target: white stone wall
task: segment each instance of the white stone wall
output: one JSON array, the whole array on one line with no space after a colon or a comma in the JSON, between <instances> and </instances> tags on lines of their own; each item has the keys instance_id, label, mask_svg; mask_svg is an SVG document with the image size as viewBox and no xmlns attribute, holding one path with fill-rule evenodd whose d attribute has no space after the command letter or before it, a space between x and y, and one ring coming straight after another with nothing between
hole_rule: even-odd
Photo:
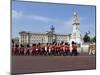
<instances>
[{"instance_id":1,"label":"white stone wall","mask_svg":"<svg viewBox=\"0 0 100 75\"><path fill-rule=\"evenodd\" d=\"M28 42L27 38L27 34L22 34L20 38L22 38L20 40L22 45L23 44L27 44Z\"/></svg>"},{"instance_id":2,"label":"white stone wall","mask_svg":"<svg viewBox=\"0 0 100 75\"><path fill-rule=\"evenodd\" d=\"M49 43L50 40L47 34L35 33L31 33L23 32L25 33L20 33L20 43L23 44L28 44L32 45L34 43ZM62 35L64 34L58 35L57 34L53 36L53 41L55 38L57 42L60 43L63 41L65 42L69 42L70 38L70 36L68 35Z\"/></svg>"},{"instance_id":3,"label":"white stone wall","mask_svg":"<svg viewBox=\"0 0 100 75\"><path fill-rule=\"evenodd\" d=\"M46 36L41 34L40 35L38 34L33 35L35 34L31 35L30 40L30 42L31 44L36 43L45 43L46 41L45 40Z\"/></svg>"},{"instance_id":4,"label":"white stone wall","mask_svg":"<svg viewBox=\"0 0 100 75\"><path fill-rule=\"evenodd\" d=\"M89 44L82 44L82 48L81 46L82 50L83 53L88 53L89 49Z\"/></svg>"},{"instance_id":5,"label":"white stone wall","mask_svg":"<svg viewBox=\"0 0 100 75\"><path fill-rule=\"evenodd\" d=\"M46 35L44 36L45 42L46 43L48 43L48 36Z\"/></svg>"},{"instance_id":6,"label":"white stone wall","mask_svg":"<svg viewBox=\"0 0 100 75\"><path fill-rule=\"evenodd\" d=\"M62 42L60 41L69 42L69 36L65 35L57 35L57 42L60 43Z\"/></svg>"}]
</instances>

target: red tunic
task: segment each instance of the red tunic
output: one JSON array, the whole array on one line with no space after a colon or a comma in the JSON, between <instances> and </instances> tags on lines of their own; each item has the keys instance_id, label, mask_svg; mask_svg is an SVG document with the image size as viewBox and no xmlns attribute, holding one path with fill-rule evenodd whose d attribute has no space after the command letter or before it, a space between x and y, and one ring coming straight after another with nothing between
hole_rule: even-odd
<instances>
[{"instance_id":1,"label":"red tunic","mask_svg":"<svg viewBox=\"0 0 100 75\"><path fill-rule=\"evenodd\" d=\"M49 50L49 46L47 46L47 50Z\"/></svg>"},{"instance_id":2,"label":"red tunic","mask_svg":"<svg viewBox=\"0 0 100 75\"><path fill-rule=\"evenodd\" d=\"M65 50L67 50L65 51L69 50L69 46L66 46Z\"/></svg>"},{"instance_id":3,"label":"red tunic","mask_svg":"<svg viewBox=\"0 0 100 75\"><path fill-rule=\"evenodd\" d=\"M77 45L72 45L72 50L77 50Z\"/></svg>"},{"instance_id":4,"label":"red tunic","mask_svg":"<svg viewBox=\"0 0 100 75\"><path fill-rule=\"evenodd\" d=\"M36 51L36 47L32 47L32 51Z\"/></svg>"},{"instance_id":5,"label":"red tunic","mask_svg":"<svg viewBox=\"0 0 100 75\"><path fill-rule=\"evenodd\" d=\"M12 52L15 52L15 48L13 46L12 48Z\"/></svg>"},{"instance_id":6,"label":"red tunic","mask_svg":"<svg viewBox=\"0 0 100 75\"><path fill-rule=\"evenodd\" d=\"M61 46L63 51L65 51L65 45L63 45Z\"/></svg>"},{"instance_id":7,"label":"red tunic","mask_svg":"<svg viewBox=\"0 0 100 75\"><path fill-rule=\"evenodd\" d=\"M54 51L55 50L55 46L52 46L51 50Z\"/></svg>"},{"instance_id":8,"label":"red tunic","mask_svg":"<svg viewBox=\"0 0 100 75\"><path fill-rule=\"evenodd\" d=\"M60 46L60 51L64 49L62 48L64 47Z\"/></svg>"},{"instance_id":9,"label":"red tunic","mask_svg":"<svg viewBox=\"0 0 100 75\"><path fill-rule=\"evenodd\" d=\"M39 45L38 50L41 50L41 47Z\"/></svg>"},{"instance_id":10,"label":"red tunic","mask_svg":"<svg viewBox=\"0 0 100 75\"><path fill-rule=\"evenodd\" d=\"M58 51L60 51L61 50L59 45L58 47Z\"/></svg>"},{"instance_id":11,"label":"red tunic","mask_svg":"<svg viewBox=\"0 0 100 75\"><path fill-rule=\"evenodd\" d=\"M24 49L25 48L20 48L20 51L23 51Z\"/></svg>"},{"instance_id":12,"label":"red tunic","mask_svg":"<svg viewBox=\"0 0 100 75\"><path fill-rule=\"evenodd\" d=\"M59 51L59 46L57 46L56 49L56 51Z\"/></svg>"},{"instance_id":13,"label":"red tunic","mask_svg":"<svg viewBox=\"0 0 100 75\"><path fill-rule=\"evenodd\" d=\"M14 51L20 50L19 49L19 48L15 47Z\"/></svg>"},{"instance_id":14,"label":"red tunic","mask_svg":"<svg viewBox=\"0 0 100 75\"><path fill-rule=\"evenodd\" d=\"M14 51L14 47L12 47L12 51Z\"/></svg>"},{"instance_id":15,"label":"red tunic","mask_svg":"<svg viewBox=\"0 0 100 75\"><path fill-rule=\"evenodd\" d=\"M57 47L56 45L54 50L57 51Z\"/></svg>"},{"instance_id":16,"label":"red tunic","mask_svg":"<svg viewBox=\"0 0 100 75\"><path fill-rule=\"evenodd\" d=\"M26 48L26 51L31 50L30 48Z\"/></svg>"},{"instance_id":17,"label":"red tunic","mask_svg":"<svg viewBox=\"0 0 100 75\"><path fill-rule=\"evenodd\" d=\"M56 46L54 46L54 51L56 51Z\"/></svg>"}]
</instances>

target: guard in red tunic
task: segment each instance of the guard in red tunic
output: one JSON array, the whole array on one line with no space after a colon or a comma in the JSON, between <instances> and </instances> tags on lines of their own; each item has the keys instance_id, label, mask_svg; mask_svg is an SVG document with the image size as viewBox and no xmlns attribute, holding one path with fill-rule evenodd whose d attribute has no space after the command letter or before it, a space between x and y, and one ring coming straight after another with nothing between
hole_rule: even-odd
<instances>
[{"instance_id":1,"label":"guard in red tunic","mask_svg":"<svg viewBox=\"0 0 100 75\"><path fill-rule=\"evenodd\" d=\"M24 47L21 43L19 50L20 48L19 53L20 51L20 55L24 55Z\"/></svg>"},{"instance_id":2,"label":"guard in red tunic","mask_svg":"<svg viewBox=\"0 0 100 75\"><path fill-rule=\"evenodd\" d=\"M70 51L69 44L67 43L65 43L65 53L66 55L70 55Z\"/></svg>"},{"instance_id":3,"label":"guard in red tunic","mask_svg":"<svg viewBox=\"0 0 100 75\"><path fill-rule=\"evenodd\" d=\"M51 55L53 55L53 44L51 44Z\"/></svg>"},{"instance_id":4,"label":"guard in red tunic","mask_svg":"<svg viewBox=\"0 0 100 75\"><path fill-rule=\"evenodd\" d=\"M40 55L43 55L43 45L41 45L40 50Z\"/></svg>"},{"instance_id":5,"label":"guard in red tunic","mask_svg":"<svg viewBox=\"0 0 100 75\"><path fill-rule=\"evenodd\" d=\"M66 48L66 43L63 43L63 56L66 56L66 50L67 46Z\"/></svg>"},{"instance_id":6,"label":"guard in red tunic","mask_svg":"<svg viewBox=\"0 0 100 75\"><path fill-rule=\"evenodd\" d=\"M54 47L53 52L54 50L54 56L58 55L57 54L57 47L56 49L57 43L54 43Z\"/></svg>"},{"instance_id":7,"label":"guard in red tunic","mask_svg":"<svg viewBox=\"0 0 100 75\"><path fill-rule=\"evenodd\" d=\"M30 55L30 48L29 43L27 46L25 55Z\"/></svg>"},{"instance_id":8,"label":"guard in red tunic","mask_svg":"<svg viewBox=\"0 0 100 75\"><path fill-rule=\"evenodd\" d=\"M50 55L49 50L49 44L47 44L47 55L51 56Z\"/></svg>"},{"instance_id":9,"label":"guard in red tunic","mask_svg":"<svg viewBox=\"0 0 100 75\"><path fill-rule=\"evenodd\" d=\"M56 54L58 57L58 44L56 44Z\"/></svg>"},{"instance_id":10,"label":"guard in red tunic","mask_svg":"<svg viewBox=\"0 0 100 75\"><path fill-rule=\"evenodd\" d=\"M45 46L45 51L46 55L49 55L49 47L48 42Z\"/></svg>"},{"instance_id":11,"label":"guard in red tunic","mask_svg":"<svg viewBox=\"0 0 100 75\"><path fill-rule=\"evenodd\" d=\"M41 49L42 49L42 55L46 55L45 46L43 45Z\"/></svg>"},{"instance_id":12,"label":"guard in red tunic","mask_svg":"<svg viewBox=\"0 0 100 75\"><path fill-rule=\"evenodd\" d=\"M49 47L49 56L53 55L52 54L52 50L51 52L52 49L52 46L50 44Z\"/></svg>"},{"instance_id":13,"label":"guard in red tunic","mask_svg":"<svg viewBox=\"0 0 100 75\"><path fill-rule=\"evenodd\" d=\"M38 43L38 55L41 55L41 45L42 44Z\"/></svg>"},{"instance_id":14,"label":"guard in red tunic","mask_svg":"<svg viewBox=\"0 0 100 75\"><path fill-rule=\"evenodd\" d=\"M55 48L56 50L56 54L58 57L58 44L57 43Z\"/></svg>"},{"instance_id":15,"label":"guard in red tunic","mask_svg":"<svg viewBox=\"0 0 100 75\"><path fill-rule=\"evenodd\" d=\"M36 54L37 56L39 52L38 51L38 44L36 44Z\"/></svg>"},{"instance_id":16,"label":"guard in red tunic","mask_svg":"<svg viewBox=\"0 0 100 75\"><path fill-rule=\"evenodd\" d=\"M77 45L74 41L72 44L72 55L75 55L76 57L77 53Z\"/></svg>"},{"instance_id":17,"label":"guard in red tunic","mask_svg":"<svg viewBox=\"0 0 100 75\"><path fill-rule=\"evenodd\" d=\"M63 47L61 43L60 44L59 55L61 56L62 55Z\"/></svg>"},{"instance_id":18,"label":"guard in red tunic","mask_svg":"<svg viewBox=\"0 0 100 75\"><path fill-rule=\"evenodd\" d=\"M14 54L15 48L13 44L12 46L12 50L11 48L12 54L13 56Z\"/></svg>"},{"instance_id":19,"label":"guard in red tunic","mask_svg":"<svg viewBox=\"0 0 100 75\"><path fill-rule=\"evenodd\" d=\"M36 55L36 44L33 44L32 47L32 55Z\"/></svg>"},{"instance_id":20,"label":"guard in red tunic","mask_svg":"<svg viewBox=\"0 0 100 75\"><path fill-rule=\"evenodd\" d=\"M62 40L61 47L61 55L63 55L64 57L65 53L64 55L65 49L65 44Z\"/></svg>"},{"instance_id":21,"label":"guard in red tunic","mask_svg":"<svg viewBox=\"0 0 100 75\"><path fill-rule=\"evenodd\" d=\"M14 50L14 55L19 55L19 45L16 44Z\"/></svg>"},{"instance_id":22,"label":"guard in red tunic","mask_svg":"<svg viewBox=\"0 0 100 75\"><path fill-rule=\"evenodd\" d=\"M59 57L60 54L60 43L58 43L57 48L57 53Z\"/></svg>"},{"instance_id":23,"label":"guard in red tunic","mask_svg":"<svg viewBox=\"0 0 100 75\"><path fill-rule=\"evenodd\" d=\"M56 53L56 44L54 44L53 47L53 54L55 57Z\"/></svg>"},{"instance_id":24,"label":"guard in red tunic","mask_svg":"<svg viewBox=\"0 0 100 75\"><path fill-rule=\"evenodd\" d=\"M55 43L51 44L51 55L54 55L54 51L55 47L54 49L54 44Z\"/></svg>"}]
</instances>

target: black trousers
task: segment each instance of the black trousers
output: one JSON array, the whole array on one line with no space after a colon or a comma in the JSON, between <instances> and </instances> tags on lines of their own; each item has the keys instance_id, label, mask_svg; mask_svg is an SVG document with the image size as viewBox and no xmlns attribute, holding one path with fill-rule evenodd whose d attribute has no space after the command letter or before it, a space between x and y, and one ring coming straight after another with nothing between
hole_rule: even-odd
<instances>
[{"instance_id":1,"label":"black trousers","mask_svg":"<svg viewBox=\"0 0 100 75\"><path fill-rule=\"evenodd\" d=\"M14 53L14 55L19 55L19 50L15 50Z\"/></svg>"},{"instance_id":2,"label":"black trousers","mask_svg":"<svg viewBox=\"0 0 100 75\"><path fill-rule=\"evenodd\" d=\"M30 51L28 50L27 50L25 55L30 55Z\"/></svg>"},{"instance_id":3,"label":"black trousers","mask_svg":"<svg viewBox=\"0 0 100 75\"><path fill-rule=\"evenodd\" d=\"M55 51L53 50L51 50L51 55L54 55L55 53Z\"/></svg>"},{"instance_id":4,"label":"black trousers","mask_svg":"<svg viewBox=\"0 0 100 75\"><path fill-rule=\"evenodd\" d=\"M72 50L72 55L78 56L77 55L77 50Z\"/></svg>"},{"instance_id":5,"label":"black trousers","mask_svg":"<svg viewBox=\"0 0 100 75\"><path fill-rule=\"evenodd\" d=\"M70 55L70 50L67 50L65 51L66 55Z\"/></svg>"},{"instance_id":6,"label":"black trousers","mask_svg":"<svg viewBox=\"0 0 100 75\"><path fill-rule=\"evenodd\" d=\"M24 55L24 50L21 50L20 53L20 55Z\"/></svg>"}]
</instances>

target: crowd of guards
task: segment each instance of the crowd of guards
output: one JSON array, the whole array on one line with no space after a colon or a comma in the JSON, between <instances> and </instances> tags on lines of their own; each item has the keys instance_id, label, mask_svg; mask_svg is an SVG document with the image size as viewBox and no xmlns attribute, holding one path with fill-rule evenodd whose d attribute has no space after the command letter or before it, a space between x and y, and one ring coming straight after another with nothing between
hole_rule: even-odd
<instances>
[{"instance_id":1,"label":"crowd of guards","mask_svg":"<svg viewBox=\"0 0 100 75\"><path fill-rule=\"evenodd\" d=\"M72 50L70 50L70 45L68 43L61 41L63 42L59 43L53 42L52 44L46 43L48 44L40 44L42 43L35 44L35 43L31 46L28 44L27 46L21 45L23 44L19 45L12 46L12 55L20 55L25 56L29 55L36 56L68 56L73 55L77 56L78 52L77 51L77 45L73 40L72 45Z\"/></svg>"}]
</instances>

